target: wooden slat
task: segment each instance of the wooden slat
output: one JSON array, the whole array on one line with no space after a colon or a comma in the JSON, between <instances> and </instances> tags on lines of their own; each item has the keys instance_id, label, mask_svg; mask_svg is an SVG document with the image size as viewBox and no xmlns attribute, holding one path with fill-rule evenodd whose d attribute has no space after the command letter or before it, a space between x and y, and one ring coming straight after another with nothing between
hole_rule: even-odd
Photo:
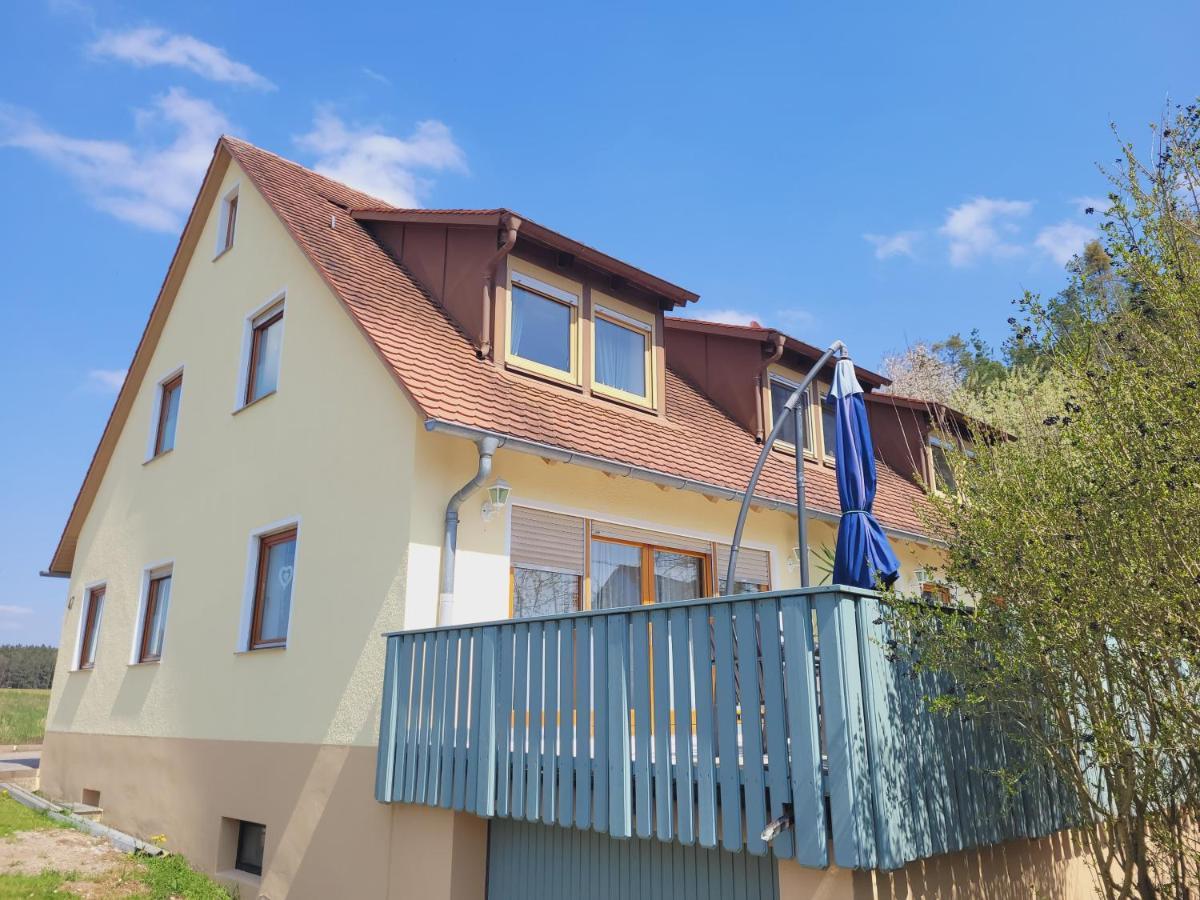
<instances>
[{"instance_id":1,"label":"wooden slat","mask_svg":"<svg viewBox=\"0 0 1200 900\"><path fill-rule=\"evenodd\" d=\"M514 625L505 625L500 628L499 655L499 686L496 701L496 816L506 817L511 814L511 746L513 730L514 650Z\"/></svg>"},{"instance_id":2,"label":"wooden slat","mask_svg":"<svg viewBox=\"0 0 1200 900\"><path fill-rule=\"evenodd\" d=\"M671 638L671 664L672 668L671 701L674 729L675 804L677 811L677 838L686 846L695 841L695 809L693 797L694 773L692 759L692 712L691 687L692 673L687 611L682 609L672 609L668 612Z\"/></svg>"},{"instance_id":3,"label":"wooden slat","mask_svg":"<svg viewBox=\"0 0 1200 900\"><path fill-rule=\"evenodd\" d=\"M634 754L633 771L635 790L635 832L638 837L650 837L653 829L653 814L651 784L651 745L652 731L650 694L651 690L649 630L649 615L643 611L630 613L631 641L631 671L630 684L634 717Z\"/></svg>"},{"instance_id":4,"label":"wooden slat","mask_svg":"<svg viewBox=\"0 0 1200 900\"><path fill-rule=\"evenodd\" d=\"M482 632L480 692L478 709L479 721L476 742L473 752L477 773L475 810L477 815L490 818L496 814L496 764L497 700L499 671L499 629L488 628Z\"/></svg>"},{"instance_id":5,"label":"wooden slat","mask_svg":"<svg viewBox=\"0 0 1200 900\"><path fill-rule=\"evenodd\" d=\"M434 686L436 682L436 672L439 660L438 653L441 635L433 634L426 638L426 663L424 672L420 720L418 724L416 782L415 780L413 802L422 804L426 802L429 765L433 752L430 739L433 719Z\"/></svg>"},{"instance_id":6,"label":"wooden slat","mask_svg":"<svg viewBox=\"0 0 1200 900\"><path fill-rule=\"evenodd\" d=\"M816 673L811 601L806 597L787 597L780 600L784 655L784 676L790 756L790 781L795 823L793 829L796 862L804 865L824 868L829 862L824 790L815 686ZM825 703L831 702L826 692Z\"/></svg>"},{"instance_id":7,"label":"wooden slat","mask_svg":"<svg viewBox=\"0 0 1200 900\"><path fill-rule=\"evenodd\" d=\"M543 630L544 685L543 722L543 751L541 767L542 779L541 818L544 824L555 824L557 815L556 774L556 741L558 729L559 703L559 673L558 622L547 621Z\"/></svg>"},{"instance_id":8,"label":"wooden slat","mask_svg":"<svg viewBox=\"0 0 1200 900\"><path fill-rule=\"evenodd\" d=\"M401 673L399 664L401 639L398 635L387 638L385 653L385 667L379 735L379 751L377 758L375 797L379 802L391 801L396 757L397 727Z\"/></svg>"},{"instance_id":9,"label":"wooden slat","mask_svg":"<svg viewBox=\"0 0 1200 900\"><path fill-rule=\"evenodd\" d=\"M607 702L609 688L608 641L609 616L595 618L592 623L593 669L593 727L594 731L592 775L593 787L592 799L593 827L596 831L605 832L609 830L609 710Z\"/></svg>"},{"instance_id":10,"label":"wooden slat","mask_svg":"<svg viewBox=\"0 0 1200 900\"><path fill-rule=\"evenodd\" d=\"M656 817L655 832L660 841L669 841L674 837L673 820L673 789L670 744L671 710L671 689L670 658L672 650L667 611L656 608L650 615L652 634L652 659L654 714L654 783L653 788Z\"/></svg>"},{"instance_id":11,"label":"wooden slat","mask_svg":"<svg viewBox=\"0 0 1200 900\"><path fill-rule=\"evenodd\" d=\"M730 604L724 603L712 606L715 647L715 675L717 754L717 780L719 789L722 847L733 853L741 849L742 841L738 735L732 619Z\"/></svg>"},{"instance_id":12,"label":"wooden slat","mask_svg":"<svg viewBox=\"0 0 1200 900\"><path fill-rule=\"evenodd\" d=\"M469 721L468 728L467 750L465 756L467 766L464 805L465 812L476 812L476 802L478 798L478 782L480 774L477 759L479 747L481 710L483 632L491 629L473 628L471 632Z\"/></svg>"},{"instance_id":13,"label":"wooden slat","mask_svg":"<svg viewBox=\"0 0 1200 900\"><path fill-rule=\"evenodd\" d=\"M543 728L543 686L545 650L543 637L544 627L542 622L532 622L529 631L529 742L526 757L525 792L525 818L529 821L536 821L539 816L540 786Z\"/></svg>"},{"instance_id":14,"label":"wooden slat","mask_svg":"<svg viewBox=\"0 0 1200 900\"><path fill-rule=\"evenodd\" d=\"M876 864L873 812L870 793L871 780L854 608L838 594L818 595L817 612L826 743L829 762L829 799L831 812L834 856L837 864L845 868L874 868Z\"/></svg>"},{"instance_id":15,"label":"wooden slat","mask_svg":"<svg viewBox=\"0 0 1200 900\"><path fill-rule=\"evenodd\" d=\"M525 809L525 790L528 731L528 677L529 625L519 622L514 629L514 739L512 759L511 796L511 815L515 818L523 818Z\"/></svg>"},{"instance_id":16,"label":"wooden slat","mask_svg":"<svg viewBox=\"0 0 1200 900\"><path fill-rule=\"evenodd\" d=\"M571 622L566 620L560 628L559 663L559 688L560 692L557 759L558 824L565 826L572 825L574 816L573 765L574 761L573 742L573 731L575 711L575 675L574 652L576 641L575 631Z\"/></svg>"},{"instance_id":17,"label":"wooden slat","mask_svg":"<svg viewBox=\"0 0 1200 900\"><path fill-rule=\"evenodd\" d=\"M412 687L410 696L409 719L406 731L406 740L404 774L402 793L404 802L413 803L415 796L416 773L419 755L419 740L423 693L426 673L425 656L430 640L428 635L421 635L414 638Z\"/></svg>"},{"instance_id":18,"label":"wooden slat","mask_svg":"<svg viewBox=\"0 0 1200 900\"><path fill-rule=\"evenodd\" d=\"M435 664L429 740L429 758L426 779L426 796L424 802L428 805L437 805L439 801L440 777L440 768L444 743L445 707L445 699L447 692L448 634L444 632L438 634L435 644Z\"/></svg>"},{"instance_id":19,"label":"wooden slat","mask_svg":"<svg viewBox=\"0 0 1200 900\"><path fill-rule=\"evenodd\" d=\"M576 673L575 767L575 804L574 823L576 828L585 829L591 827L592 765L591 741L592 737L592 637L592 618L580 618L575 621Z\"/></svg>"},{"instance_id":20,"label":"wooden slat","mask_svg":"<svg viewBox=\"0 0 1200 900\"><path fill-rule=\"evenodd\" d=\"M746 850L756 856L766 855L767 847L761 835L768 821L763 762L763 741L758 650L759 638L755 605L752 601L742 601L733 605L738 677L738 702L741 714L742 784ZM765 637L773 641L778 639L777 633Z\"/></svg>"},{"instance_id":21,"label":"wooden slat","mask_svg":"<svg viewBox=\"0 0 1200 900\"><path fill-rule=\"evenodd\" d=\"M773 598L758 600L755 605L761 637L764 721L766 736L767 767L765 777L770 803L768 813L770 821L784 815L784 805L792 806L789 772L787 722L783 683L783 665L779 600ZM791 858L794 854L794 828L781 832L771 845L776 857Z\"/></svg>"},{"instance_id":22,"label":"wooden slat","mask_svg":"<svg viewBox=\"0 0 1200 900\"><path fill-rule=\"evenodd\" d=\"M630 750L630 710L628 676L629 642L629 616L622 613L611 616L608 623L607 684L606 706L604 716L608 723L608 833L616 837L630 837L632 833L632 788Z\"/></svg>"},{"instance_id":23,"label":"wooden slat","mask_svg":"<svg viewBox=\"0 0 1200 900\"><path fill-rule=\"evenodd\" d=\"M442 712L443 730L443 742L441 754L438 804L444 808L450 808L453 801L454 751L457 737L455 717L458 705L460 658L461 644L459 631L453 630L447 633L447 645L446 690L443 700Z\"/></svg>"},{"instance_id":24,"label":"wooden slat","mask_svg":"<svg viewBox=\"0 0 1200 900\"><path fill-rule=\"evenodd\" d=\"M454 768L452 808L459 811L464 808L467 789L467 751L469 739L468 723L470 710L469 698L471 678L471 658L472 648L471 631L463 629L458 631L459 643L457 693L456 730L454 753Z\"/></svg>"},{"instance_id":25,"label":"wooden slat","mask_svg":"<svg viewBox=\"0 0 1200 900\"><path fill-rule=\"evenodd\" d=\"M715 765L716 740L714 718L712 656L709 620L710 606L693 608L689 612L689 624L693 666L693 687L695 694L697 750L696 759L697 820L697 839L702 847L715 847L717 842L716 829L716 788Z\"/></svg>"}]
</instances>

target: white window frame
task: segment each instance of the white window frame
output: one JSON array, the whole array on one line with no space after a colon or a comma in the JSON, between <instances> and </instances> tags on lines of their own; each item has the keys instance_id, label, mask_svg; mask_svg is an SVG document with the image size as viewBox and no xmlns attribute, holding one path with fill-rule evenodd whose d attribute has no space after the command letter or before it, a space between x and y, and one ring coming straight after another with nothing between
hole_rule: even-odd
<instances>
[{"instance_id":1,"label":"white window frame","mask_svg":"<svg viewBox=\"0 0 1200 900\"><path fill-rule=\"evenodd\" d=\"M808 401L805 412L805 439L812 439L812 450L807 446L803 448L804 455L811 459L817 459L818 435L814 423L814 418L819 418L819 411L814 415L814 405L819 402L819 393L815 387L816 382L811 382L806 392ZM767 395L766 400L769 410L767 433L773 428L776 419L773 399L771 395L771 384L776 382L789 388L794 392L800 385L784 376L768 371ZM795 444L779 438L774 445L795 452Z\"/></svg>"},{"instance_id":2,"label":"white window frame","mask_svg":"<svg viewBox=\"0 0 1200 900\"><path fill-rule=\"evenodd\" d=\"M283 374L282 357L288 317L286 312L288 291L286 286L273 294L270 298L246 315L243 322L242 344L233 412L237 412L257 401L246 402L251 353L253 345L253 336L256 322L277 309L284 313L280 326L280 364L275 393L279 392Z\"/></svg>"},{"instance_id":3,"label":"white window frame","mask_svg":"<svg viewBox=\"0 0 1200 900\"><path fill-rule=\"evenodd\" d=\"M157 664L157 660L143 661L139 659L148 604L148 597L151 581L155 578L169 574L172 578L172 590L174 586L173 572L174 564L174 559L169 559L150 564L142 569L140 582L139 603L133 639L130 652L129 665L148 665ZM166 625L164 620L164 638Z\"/></svg>"},{"instance_id":4,"label":"white window frame","mask_svg":"<svg viewBox=\"0 0 1200 900\"><path fill-rule=\"evenodd\" d=\"M214 260L218 258L233 247L236 242L241 208L240 201L238 205L238 213L235 217L233 225L234 229L232 238L227 245L225 242L231 201L240 197L240 181L238 181L221 197L218 218L218 224L215 241Z\"/></svg>"},{"instance_id":5,"label":"white window frame","mask_svg":"<svg viewBox=\"0 0 1200 900\"><path fill-rule=\"evenodd\" d=\"M104 578L83 584L81 589L82 593L79 618L77 624L75 646L73 654L73 659L70 671L90 671L81 667L83 643L83 635L91 601L91 594L94 589L103 587L105 591L105 600L107 600L107 582ZM98 643L96 649L98 656Z\"/></svg>"},{"instance_id":6,"label":"white window frame","mask_svg":"<svg viewBox=\"0 0 1200 900\"><path fill-rule=\"evenodd\" d=\"M184 373L185 365L181 364L161 378L155 383L154 396L147 445L145 461L148 462L156 458L155 449L157 441L159 421L162 409L163 389L164 385ZM180 400L180 415L182 412L182 394ZM176 424L176 432L178 429L178 418Z\"/></svg>"},{"instance_id":7,"label":"white window frame","mask_svg":"<svg viewBox=\"0 0 1200 900\"><path fill-rule=\"evenodd\" d=\"M262 538L294 527L296 531L296 546L291 599L289 606L285 643L277 648L259 648L264 649L285 649L292 644L292 624L295 608L295 589L300 557L301 530L301 518L296 516L279 520L253 530L248 538L247 558L240 623L235 653L250 653L259 652L250 648L251 634L257 577Z\"/></svg>"}]
</instances>

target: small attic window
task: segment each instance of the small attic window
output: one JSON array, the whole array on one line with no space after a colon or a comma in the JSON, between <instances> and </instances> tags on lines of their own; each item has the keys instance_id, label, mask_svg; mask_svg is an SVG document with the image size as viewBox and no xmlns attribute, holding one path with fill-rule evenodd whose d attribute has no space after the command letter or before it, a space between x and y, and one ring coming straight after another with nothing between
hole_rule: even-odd
<instances>
[{"instance_id":1,"label":"small attic window","mask_svg":"<svg viewBox=\"0 0 1200 900\"><path fill-rule=\"evenodd\" d=\"M238 208L238 190L236 186L222 199L218 224L216 248L216 257L221 255L233 247L236 229Z\"/></svg>"}]
</instances>

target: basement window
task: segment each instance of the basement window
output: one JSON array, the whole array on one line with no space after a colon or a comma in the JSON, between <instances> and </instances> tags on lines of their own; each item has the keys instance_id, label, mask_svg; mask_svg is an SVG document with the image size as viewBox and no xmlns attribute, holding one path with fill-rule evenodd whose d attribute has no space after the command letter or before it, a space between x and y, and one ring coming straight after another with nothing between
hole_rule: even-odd
<instances>
[{"instance_id":1,"label":"basement window","mask_svg":"<svg viewBox=\"0 0 1200 900\"><path fill-rule=\"evenodd\" d=\"M262 874L265 845L265 825L246 821L239 821L239 825L235 865L236 869L258 876Z\"/></svg>"}]
</instances>

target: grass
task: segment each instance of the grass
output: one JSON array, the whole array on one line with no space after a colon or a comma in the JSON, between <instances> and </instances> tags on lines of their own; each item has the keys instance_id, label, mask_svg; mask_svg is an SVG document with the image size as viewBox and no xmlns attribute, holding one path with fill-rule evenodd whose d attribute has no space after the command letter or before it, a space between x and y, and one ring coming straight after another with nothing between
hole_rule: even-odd
<instances>
[{"instance_id":1,"label":"grass","mask_svg":"<svg viewBox=\"0 0 1200 900\"><path fill-rule=\"evenodd\" d=\"M120 865L97 881L95 889L99 892L88 896L104 897L117 896L131 900L229 900L233 895L208 877L192 868L185 858L171 853L156 857L137 855L126 856L128 864ZM0 900L38 900L77 897L69 888L75 876L47 870L37 875L0 874ZM63 827L42 813L25 807L4 793L0 793L0 841L17 832ZM128 892L129 882L138 883L143 889L131 896Z\"/></svg>"},{"instance_id":2,"label":"grass","mask_svg":"<svg viewBox=\"0 0 1200 900\"><path fill-rule=\"evenodd\" d=\"M43 738L50 695L50 690L32 689L0 689L0 745L41 743Z\"/></svg>"},{"instance_id":3,"label":"grass","mask_svg":"<svg viewBox=\"0 0 1200 900\"><path fill-rule=\"evenodd\" d=\"M61 900L78 895L59 889L66 880L66 876L55 872L44 872L36 876L18 875L0 875L0 900Z\"/></svg>"},{"instance_id":4,"label":"grass","mask_svg":"<svg viewBox=\"0 0 1200 900\"><path fill-rule=\"evenodd\" d=\"M0 792L0 837L6 837L16 832L59 827L63 827L40 811L29 809L7 795L7 791Z\"/></svg>"}]
</instances>

